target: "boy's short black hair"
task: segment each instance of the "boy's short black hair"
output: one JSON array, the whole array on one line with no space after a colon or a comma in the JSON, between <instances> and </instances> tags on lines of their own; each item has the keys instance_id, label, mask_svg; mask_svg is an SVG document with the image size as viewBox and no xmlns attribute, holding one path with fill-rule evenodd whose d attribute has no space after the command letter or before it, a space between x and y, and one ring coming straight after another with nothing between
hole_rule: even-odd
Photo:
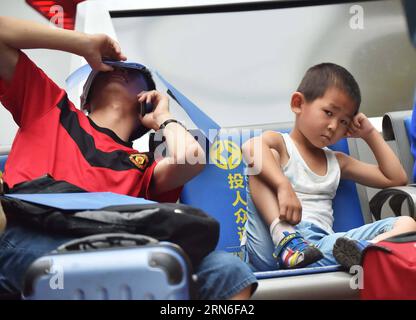
<instances>
[{"instance_id":1,"label":"boy's short black hair","mask_svg":"<svg viewBox=\"0 0 416 320\"><path fill-rule=\"evenodd\" d=\"M309 68L305 74L297 90L303 94L307 102L310 102L318 98L323 97L327 89L334 87L344 92L353 100L357 107L357 113L361 103L361 93L357 82L348 70L334 63L321 63Z\"/></svg>"}]
</instances>

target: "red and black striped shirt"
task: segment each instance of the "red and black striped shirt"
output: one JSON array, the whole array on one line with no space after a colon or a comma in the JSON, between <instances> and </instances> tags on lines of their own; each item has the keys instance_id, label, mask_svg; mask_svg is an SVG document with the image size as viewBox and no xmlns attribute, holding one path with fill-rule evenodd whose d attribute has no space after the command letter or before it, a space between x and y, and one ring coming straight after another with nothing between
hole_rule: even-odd
<instances>
[{"instance_id":1,"label":"red and black striped shirt","mask_svg":"<svg viewBox=\"0 0 416 320\"><path fill-rule=\"evenodd\" d=\"M65 91L59 87L21 51L11 82L7 84L0 78L0 101L11 113L19 128L5 167L4 180L10 188L19 183L32 180L48 173L57 180L64 180L90 192L108 191L133 196L137 196L158 201L176 202L180 192L181 188L176 189L156 197L150 193L150 184L156 163L150 153L141 153L132 148L131 144L123 141L110 129L99 127L81 111L76 108L68 99Z\"/></svg>"}]
</instances>

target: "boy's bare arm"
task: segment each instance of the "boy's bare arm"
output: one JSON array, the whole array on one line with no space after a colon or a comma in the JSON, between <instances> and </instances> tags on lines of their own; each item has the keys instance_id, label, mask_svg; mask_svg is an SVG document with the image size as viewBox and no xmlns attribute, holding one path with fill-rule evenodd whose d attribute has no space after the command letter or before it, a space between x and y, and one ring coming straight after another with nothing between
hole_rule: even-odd
<instances>
[{"instance_id":1,"label":"boy's bare arm","mask_svg":"<svg viewBox=\"0 0 416 320\"><path fill-rule=\"evenodd\" d=\"M408 180L406 173L399 160L391 149L381 136L375 129L364 114L360 113L355 117L350 129L349 136L354 137L361 137L368 144L374 155L377 161L378 165L368 164L341 153L336 154L340 164L343 178L350 179L364 185L376 188L383 188L407 184Z\"/></svg>"},{"instance_id":2,"label":"boy's bare arm","mask_svg":"<svg viewBox=\"0 0 416 320\"><path fill-rule=\"evenodd\" d=\"M281 168L280 163L281 156L285 150L283 138L280 134L272 131L267 131L260 136L248 140L242 147L244 158L248 165L248 174L253 173L257 174L258 178L262 180L275 192L279 207L279 218L283 221L293 224L299 223L301 219L301 213L302 209L301 204L294 191L290 182L284 174Z\"/></svg>"},{"instance_id":3,"label":"boy's bare arm","mask_svg":"<svg viewBox=\"0 0 416 320\"><path fill-rule=\"evenodd\" d=\"M65 51L85 57L89 64L95 69L103 71L110 71L112 68L102 63L102 58L105 57L120 60L125 60L126 58L121 52L118 43L107 36L102 34L90 35L74 31L54 28L30 21L22 20L9 17L0 17L0 77L9 82L13 76L15 67L18 59L18 49L24 49L41 48Z\"/></svg>"}]
</instances>

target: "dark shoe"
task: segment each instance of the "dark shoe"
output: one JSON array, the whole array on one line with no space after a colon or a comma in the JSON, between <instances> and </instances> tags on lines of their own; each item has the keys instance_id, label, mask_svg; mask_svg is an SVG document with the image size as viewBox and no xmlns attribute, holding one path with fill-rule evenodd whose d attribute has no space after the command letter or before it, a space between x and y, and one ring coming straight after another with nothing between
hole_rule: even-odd
<instances>
[{"instance_id":1,"label":"dark shoe","mask_svg":"<svg viewBox=\"0 0 416 320\"><path fill-rule=\"evenodd\" d=\"M353 240L345 237L341 237L336 240L333 250L333 254L338 263L349 270L352 266L357 265L361 265L362 256L363 250L371 244L371 243L365 240Z\"/></svg>"}]
</instances>

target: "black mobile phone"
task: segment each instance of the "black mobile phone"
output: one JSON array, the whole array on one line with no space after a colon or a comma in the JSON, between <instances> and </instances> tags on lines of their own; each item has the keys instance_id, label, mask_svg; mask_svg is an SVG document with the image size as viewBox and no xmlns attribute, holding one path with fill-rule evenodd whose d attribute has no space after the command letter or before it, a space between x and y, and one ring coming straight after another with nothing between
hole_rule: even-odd
<instances>
[{"instance_id":1,"label":"black mobile phone","mask_svg":"<svg viewBox=\"0 0 416 320\"><path fill-rule=\"evenodd\" d=\"M152 103L142 102L140 104L140 114L143 118L145 115L145 114L150 113L152 112L154 107Z\"/></svg>"},{"instance_id":2,"label":"black mobile phone","mask_svg":"<svg viewBox=\"0 0 416 320\"><path fill-rule=\"evenodd\" d=\"M148 113L152 112L154 108L153 104L151 103L142 102L138 102L138 110L139 114L143 117ZM133 141L139 138L148 132L150 129L140 124L135 132L130 136L129 141Z\"/></svg>"}]
</instances>

